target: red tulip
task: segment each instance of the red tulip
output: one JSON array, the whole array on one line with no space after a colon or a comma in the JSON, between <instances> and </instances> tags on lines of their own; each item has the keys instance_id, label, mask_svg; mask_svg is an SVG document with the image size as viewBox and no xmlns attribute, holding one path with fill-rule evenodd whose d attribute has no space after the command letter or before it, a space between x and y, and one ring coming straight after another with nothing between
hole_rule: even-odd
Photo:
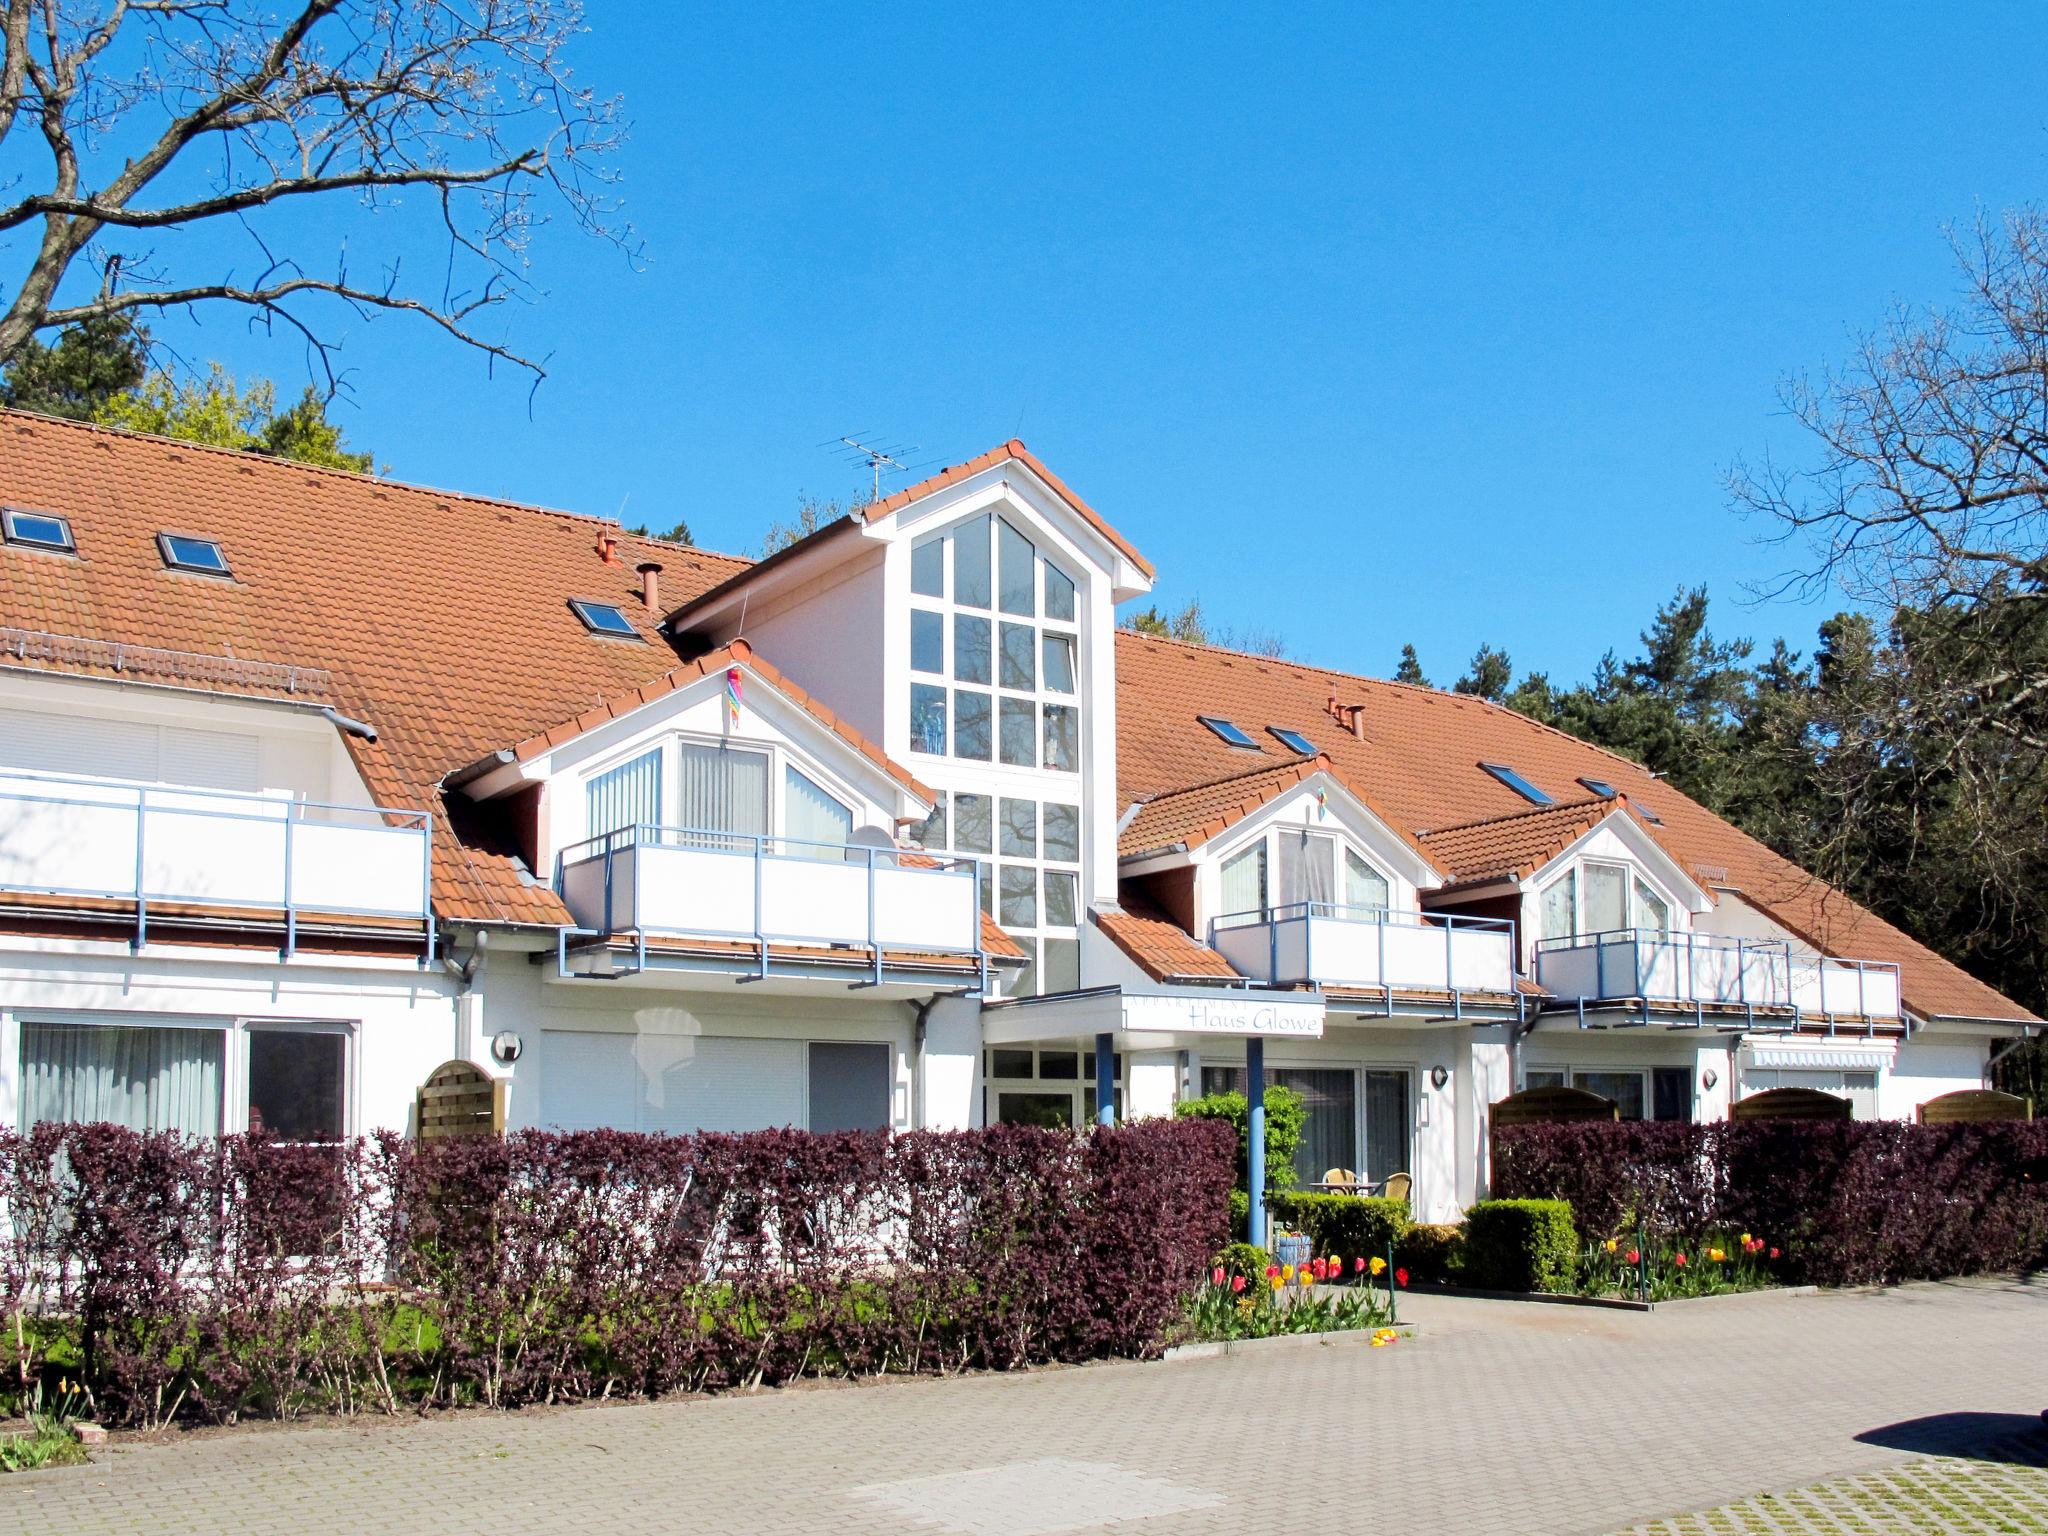
<instances>
[{"instance_id":1,"label":"red tulip","mask_svg":"<svg viewBox=\"0 0 2048 1536\"><path fill-rule=\"evenodd\" d=\"M1329 1276L1328 1260L1319 1256L1313 1259L1311 1267L1313 1275L1316 1281L1321 1282L1327 1280Z\"/></svg>"},{"instance_id":2,"label":"red tulip","mask_svg":"<svg viewBox=\"0 0 2048 1536\"><path fill-rule=\"evenodd\" d=\"M1674 1258L1674 1262L1677 1267L1684 1267L1687 1262L1685 1254L1679 1251Z\"/></svg>"},{"instance_id":3,"label":"red tulip","mask_svg":"<svg viewBox=\"0 0 2048 1536\"><path fill-rule=\"evenodd\" d=\"M1364 1274L1368 1267L1368 1260L1363 1256L1358 1256L1354 1262L1354 1274Z\"/></svg>"},{"instance_id":4,"label":"red tulip","mask_svg":"<svg viewBox=\"0 0 2048 1536\"><path fill-rule=\"evenodd\" d=\"M1276 1265L1269 1265L1265 1272L1265 1276L1269 1281L1280 1278L1280 1268Z\"/></svg>"},{"instance_id":5,"label":"red tulip","mask_svg":"<svg viewBox=\"0 0 2048 1536\"><path fill-rule=\"evenodd\" d=\"M1225 1282L1225 1269L1219 1265L1212 1270L1212 1283L1220 1287Z\"/></svg>"},{"instance_id":6,"label":"red tulip","mask_svg":"<svg viewBox=\"0 0 2048 1536\"><path fill-rule=\"evenodd\" d=\"M1240 1293L1246 1288L1246 1278L1240 1274L1231 1277L1231 1287L1233 1294Z\"/></svg>"},{"instance_id":7,"label":"red tulip","mask_svg":"<svg viewBox=\"0 0 2048 1536\"><path fill-rule=\"evenodd\" d=\"M1394 1275L1395 1281L1401 1288L1407 1288L1409 1281L1409 1272L1403 1267L1395 1268Z\"/></svg>"},{"instance_id":8,"label":"red tulip","mask_svg":"<svg viewBox=\"0 0 2048 1536\"><path fill-rule=\"evenodd\" d=\"M1626 1262L1632 1265L1639 1264L1641 1257L1640 1250L1632 1247L1625 1255Z\"/></svg>"},{"instance_id":9,"label":"red tulip","mask_svg":"<svg viewBox=\"0 0 2048 1536\"><path fill-rule=\"evenodd\" d=\"M1780 1250L1774 1246L1769 1249L1768 1257L1772 1260L1777 1260L1780 1256Z\"/></svg>"}]
</instances>

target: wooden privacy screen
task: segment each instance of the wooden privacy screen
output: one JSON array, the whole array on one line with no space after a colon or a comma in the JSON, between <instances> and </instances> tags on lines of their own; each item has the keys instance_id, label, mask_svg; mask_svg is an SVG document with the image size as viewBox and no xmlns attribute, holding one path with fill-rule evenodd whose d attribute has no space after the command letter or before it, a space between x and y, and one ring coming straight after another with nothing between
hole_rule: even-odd
<instances>
[{"instance_id":1,"label":"wooden privacy screen","mask_svg":"<svg viewBox=\"0 0 2048 1536\"><path fill-rule=\"evenodd\" d=\"M1612 1101L1586 1090L1561 1086L1527 1088L1492 1105L1492 1125L1496 1128L1534 1123L1555 1123L1618 1119L1618 1106Z\"/></svg>"},{"instance_id":2,"label":"wooden privacy screen","mask_svg":"<svg viewBox=\"0 0 2048 1536\"><path fill-rule=\"evenodd\" d=\"M1936 1097L1920 1105L1916 1115L1921 1124L1975 1123L2031 1120L2032 1103L2028 1099L1995 1090L1977 1089L1956 1091Z\"/></svg>"},{"instance_id":3,"label":"wooden privacy screen","mask_svg":"<svg viewBox=\"0 0 2048 1536\"><path fill-rule=\"evenodd\" d=\"M1737 1121L1784 1119L1819 1120L1849 1120L1853 1118L1853 1107L1850 1100L1809 1088L1788 1087L1767 1090L1736 1100L1730 1108L1730 1120Z\"/></svg>"},{"instance_id":4,"label":"wooden privacy screen","mask_svg":"<svg viewBox=\"0 0 2048 1536\"><path fill-rule=\"evenodd\" d=\"M505 1128L506 1082L494 1078L473 1062L453 1059L434 1069L416 1096L415 1134L420 1140L469 1135L500 1135Z\"/></svg>"}]
</instances>

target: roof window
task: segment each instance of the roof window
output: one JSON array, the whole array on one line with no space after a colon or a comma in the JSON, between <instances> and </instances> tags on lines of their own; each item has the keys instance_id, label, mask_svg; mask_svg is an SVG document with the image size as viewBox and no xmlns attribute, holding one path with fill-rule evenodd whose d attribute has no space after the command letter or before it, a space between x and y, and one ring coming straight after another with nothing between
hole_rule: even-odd
<instances>
[{"instance_id":1,"label":"roof window","mask_svg":"<svg viewBox=\"0 0 2048 1536\"><path fill-rule=\"evenodd\" d=\"M1306 756L1316 756L1318 750L1312 742L1300 732L1277 726L1268 726L1269 733L1294 752Z\"/></svg>"},{"instance_id":2,"label":"roof window","mask_svg":"<svg viewBox=\"0 0 2048 1536\"><path fill-rule=\"evenodd\" d=\"M1647 807L1638 802L1631 802L1631 807L1642 820L1651 825L1662 827L1664 823L1661 818Z\"/></svg>"},{"instance_id":3,"label":"roof window","mask_svg":"<svg viewBox=\"0 0 2048 1536\"><path fill-rule=\"evenodd\" d=\"M164 562L168 568L228 577L232 574L220 544L216 541L168 533L159 533L157 539Z\"/></svg>"},{"instance_id":4,"label":"roof window","mask_svg":"<svg viewBox=\"0 0 2048 1536\"><path fill-rule=\"evenodd\" d=\"M1203 715L1197 717L1200 722L1228 745L1259 751L1258 744L1243 730L1231 721L1217 717Z\"/></svg>"},{"instance_id":5,"label":"roof window","mask_svg":"<svg viewBox=\"0 0 2048 1536\"><path fill-rule=\"evenodd\" d=\"M638 639L638 634L618 605L572 598L568 604L590 632L599 635L619 638Z\"/></svg>"},{"instance_id":6,"label":"roof window","mask_svg":"<svg viewBox=\"0 0 2048 1536\"><path fill-rule=\"evenodd\" d=\"M1580 777L1577 782L1595 795L1603 799L1612 799L1617 798L1618 791L1608 782L1594 778Z\"/></svg>"},{"instance_id":7,"label":"roof window","mask_svg":"<svg viewBox=\"0 0 2048 1536\"><path fill-rule=\"evenodd\" d=\"M1482 761L1478 766L1534 805L1545 806L1555 803L1553 797L1533 784L1510 765Z\"/></svg>"},{"instance_id":8,"label":"roof window","mask_svg":"<svg viewBox=\"0 0 2048 1536\"><path fill-rule=\"evenodd\" d=\"M75 544L68 520L58 515L0 508L0 529L4 529L5 542L16 545L75 553Z\"/></svg>"}]
</instances>

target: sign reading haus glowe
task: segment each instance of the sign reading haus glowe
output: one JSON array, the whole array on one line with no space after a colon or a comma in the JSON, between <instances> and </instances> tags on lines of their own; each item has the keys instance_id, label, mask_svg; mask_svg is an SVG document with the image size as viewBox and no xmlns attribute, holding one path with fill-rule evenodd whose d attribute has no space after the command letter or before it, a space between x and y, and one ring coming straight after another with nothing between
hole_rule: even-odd
<instances>
[{"instance_id":1,"label":"sign reading haus glowe","mask_svg":"<svg viewBox=\"0 0 2048 1536\"><path fill-rule=\"evenodd\" d=\"M1280 1000L1248 994L1220 992L1212 997L1126 995L1123 1000L1124 1028L1132 1031L1302 1038L1318 1038L1323 1034L1324 1010L1321 1000Z\"/></svg>"}]
</instances>

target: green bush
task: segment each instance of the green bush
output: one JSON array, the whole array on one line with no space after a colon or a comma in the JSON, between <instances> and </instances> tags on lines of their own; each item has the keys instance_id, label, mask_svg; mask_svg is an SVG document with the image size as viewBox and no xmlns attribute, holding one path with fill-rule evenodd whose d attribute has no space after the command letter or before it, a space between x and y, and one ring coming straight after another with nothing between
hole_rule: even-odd
<instances>
[{"instance_id":1,"label":"green bush","mask_svg":"<svg viewBox=\"0 0 2048 1536\"><path fill-rule=\"evenodd\" d=\"M1407 1202L1383 1198L1319 1193L1275 1195L1271 1204L1276 1220L1298 1229L1310 1239L1312 1253L1349 1262L1359 1257L1384 1257L1410 1225Z\"/></svg>"},{"instance_id":2,"label":"green bush","mask_svg":"<svg viewBox=\"0 0 2048 1536\"><path fill-rule=\"evenodd\" d=\"M1396 1264L1409 1270L1412 1280L1418 1283L1448 1282L1462 1269L1465 1234L1461 1224L1421 1224L1411 1224L1396 1242Z\"/></svg>"},{"instance_id":3,"label":"green bush","mask_svg":"<svg viewBox=\"0 0 2048 1536\"><path fill-rule=\"evenodd\" d=\"M1290 1089L1269 1083L1265 1092L1266 1189L1271 1192L1292 1189L1297 1178L1293 1159L1305 1126L1306 1109L1299 1095ZM1248 1102L1242 1093L1227 1092L1210 1094L1177 1103L1173 1112L1177 1118L1221 1120L1230 1124L1237 1136L1236 1188L1231 1197L1232 1232L1249 1236Z\"/></svg>"},{"instance_id":4,"label":"green bush","mask_svg":"<svg viewBox=\"0 0 2048 1536\"><path fill-rule=\"evenodd\" d=\"M1468 1210L1465 1227L1463 1281L1477 1288L1521 1292L1565 1292L1574 1288L1579 1252L1570 1204L1559 1200L1517 1199L1480 1201Z\"/></svg>"},{"instance_id":5,"label":"green bush","mask_svg":"<svg viewBox=\"0 0 2048 1536\"><path fill-rule=\"evenodd\" d=\"M1214 1262L1225 1270L1227 1276L1241 1276L1251 1283L1263 1286L1265 1282L1265 1272L1271 1263L1271 1256L1265 1248L1245 1242L1233 1242L1218 1253Z\"/></svg>"}]
</instances>

